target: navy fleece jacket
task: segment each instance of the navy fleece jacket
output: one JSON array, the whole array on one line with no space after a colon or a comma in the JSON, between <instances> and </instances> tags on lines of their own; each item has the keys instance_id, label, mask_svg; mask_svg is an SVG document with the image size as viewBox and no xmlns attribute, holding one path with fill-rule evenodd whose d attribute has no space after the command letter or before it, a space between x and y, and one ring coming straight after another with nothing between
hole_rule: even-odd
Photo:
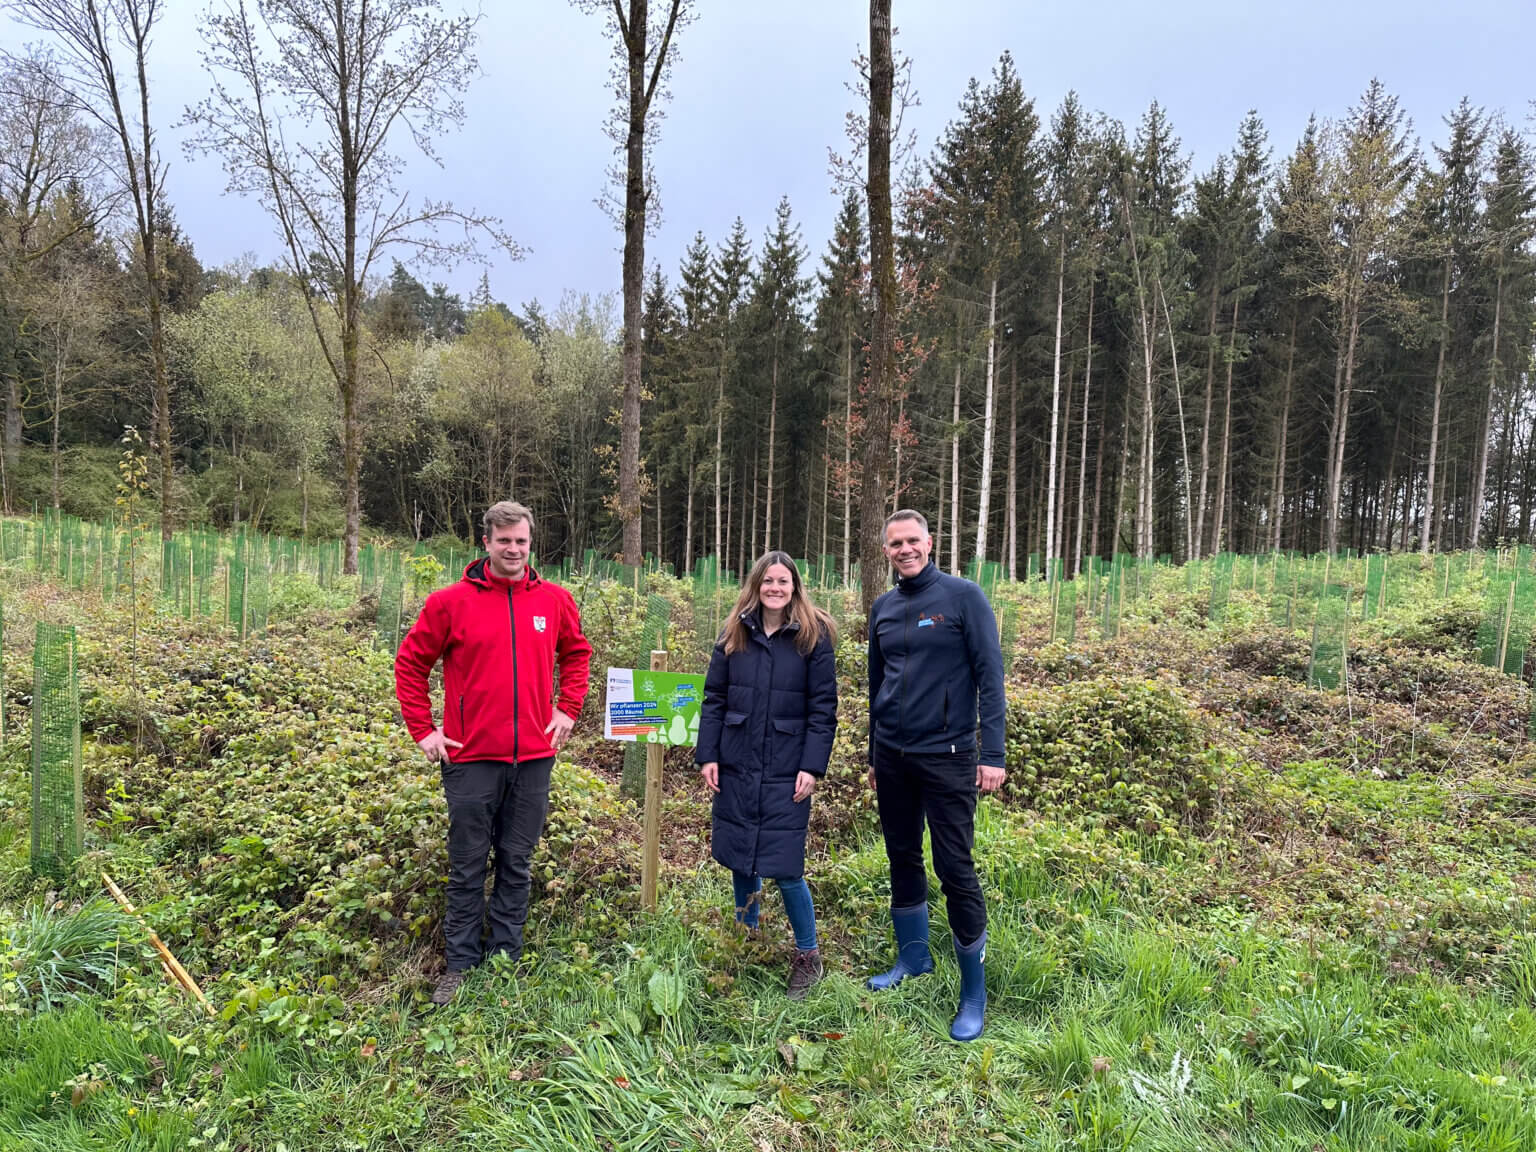
<instances>
[{"instance_id":1,"label":"navy fleece jacket","mask_svg":"<svg viewBox=\"0 0 1536 1152\"><path fill-rule=\"evenodd\" d=\"M1003 665L995 616L982 589L973 582L942 573L931 562L915 576L899 580L896 587L876 599L869 618L870 739L907 754L933 754L977 750L980 764L1003 767L1005 714Z\"/></svg>"}]
</instances>

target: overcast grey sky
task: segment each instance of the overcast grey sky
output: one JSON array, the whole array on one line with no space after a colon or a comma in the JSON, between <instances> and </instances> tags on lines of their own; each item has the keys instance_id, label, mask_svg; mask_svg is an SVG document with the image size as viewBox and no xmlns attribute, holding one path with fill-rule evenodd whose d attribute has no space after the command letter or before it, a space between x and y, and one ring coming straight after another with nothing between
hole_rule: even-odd
<instances>
[{"instance_id":1,"label":"overcast grey sky","mask_svg":"<svg viewBox=\"0 0 1536 1152\"><path fill-rule=\"evenodd\" d=\"M1292 148L1309 115L1340 117L1376 75L1400 98L1425 146L1443 136L1441 119L1463 95L1525 128L1536 84L1529 79L1536 10L1531 0L1300 0L1260 5L1230 0L1174 0L1170 3L1011 3L1006 0L893 0L898 48L911 57L921 105L910 116L924 154L953 114L969 77L986 78L1001 52L1009 49L1043 124L1067 91L1132 128L1153 98L1164 104L1197 172L1231 145L1245 110L1259 110L1277 158ZM837 205L827 173L827 148L841 145L854 56L867 36L867 5L860 0L699 0L697 20L682 33L666 117L652 152L665 217L646 254L674 281L681 254L696 230L718 245L739 214L757 246L781 196L789 196L813 261L819 260ZM522 262L492 261L488 267L493 295L516 307L533 298L552 306L564 291L617 292L620 236L596 203L614 156L602 126L611 101L603 24L561 0L485 0L478 53L482 70L466 97L468 123L441 143L442 169L414 158L406 179L413 191L498 215L529 254ZM221 264L251 253L264 262L278 258L277 242L258 205L226 196L216 160L184 158L173 123L209 86L198 62L198 24L208 4L170 0L153 56L154 114L171 168L168 192L204 264ZM417 273L467 294L481 274L477 265ZM10 48L32 35L0 22L0 39Z\"/></svg>"}]
</instances>

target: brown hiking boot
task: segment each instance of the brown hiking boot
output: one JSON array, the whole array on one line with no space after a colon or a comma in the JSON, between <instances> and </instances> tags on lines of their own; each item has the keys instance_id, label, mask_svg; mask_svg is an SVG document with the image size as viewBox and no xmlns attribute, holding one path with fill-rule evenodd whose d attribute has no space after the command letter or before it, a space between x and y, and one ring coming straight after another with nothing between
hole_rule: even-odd
<instances>
[{"instance_id":1,"label":"brown hiking boot","mask_svg":"<svg viewBox=\"0 0 1536 1152\"><path fill-rule=\"evenodd\" d=\"M786 994L789 999L798 1000L805 998L811 986L821 980L824 974L823 965L817 948L806 950L797 950L792 960L788 980Z\"/></svg>"},{"instance_id":2,"label":"brown hiking boot","mask_svg":"<svg viewBox=\"0 0 1536 1152\"><path fill-rule=\"evenodd\" d=\"M439 979L430 997L430 1001L433 1005L444 1006L451 1002L460 987L468 974L466 970L448 970Z\"/></svg>"}]
</instances>

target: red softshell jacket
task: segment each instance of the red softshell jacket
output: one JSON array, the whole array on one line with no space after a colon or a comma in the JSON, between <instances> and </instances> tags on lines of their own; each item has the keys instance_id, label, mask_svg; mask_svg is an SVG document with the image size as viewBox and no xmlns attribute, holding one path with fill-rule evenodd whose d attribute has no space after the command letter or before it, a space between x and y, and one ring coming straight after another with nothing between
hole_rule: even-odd
<instances>
[{"instance_id":1,"label":"red softshell jacket","mask_svg":"<svg viewBox=\"0 0 1536 1152\"><path fill-rule=\"evenodd\" d=\"M537 760L555 754L545 730L551 721L555 667L559 667L559 709L574 720L579 717L588 686L591 646L581 631L578 609L569 591L541 579L530 567L517 583L493 577L484 558L469 564L459 582L432 593L400 647L395 661L396 696L411 737L419 742L435 729L428 689L429 673L441 657L445 692L442 726L445 736L464 745L448 749L452 762Z\"/></svg>"}]
</instances>

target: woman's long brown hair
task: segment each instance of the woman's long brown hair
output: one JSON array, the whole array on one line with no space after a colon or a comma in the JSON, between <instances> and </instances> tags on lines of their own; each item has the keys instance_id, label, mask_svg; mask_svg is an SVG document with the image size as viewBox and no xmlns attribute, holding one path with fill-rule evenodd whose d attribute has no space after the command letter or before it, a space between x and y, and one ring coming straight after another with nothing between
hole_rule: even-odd
<instances>
[{"instance_id":1,"label":"woman's long brown hair","mask_svg":"<svg viewBox=\"0 0 1536 1152\"><path fill-rule=\"evenodd\" d=\"M761 609L760 590L767 569L774 564L782 565L790 571L792 582L791 600L785 612L785 627L791 620L799 625L795 638L796 648L803 655L808 655L824 636L835 643L835 624L830 615L813 603L804 587L795 561L786 552L775 550L766 553L756 561L743 583L741 591L722 632L725 651L729 654L744 650L748 642L748 630L742 619L743 614Z\"/></svg>"}]
</instances>

